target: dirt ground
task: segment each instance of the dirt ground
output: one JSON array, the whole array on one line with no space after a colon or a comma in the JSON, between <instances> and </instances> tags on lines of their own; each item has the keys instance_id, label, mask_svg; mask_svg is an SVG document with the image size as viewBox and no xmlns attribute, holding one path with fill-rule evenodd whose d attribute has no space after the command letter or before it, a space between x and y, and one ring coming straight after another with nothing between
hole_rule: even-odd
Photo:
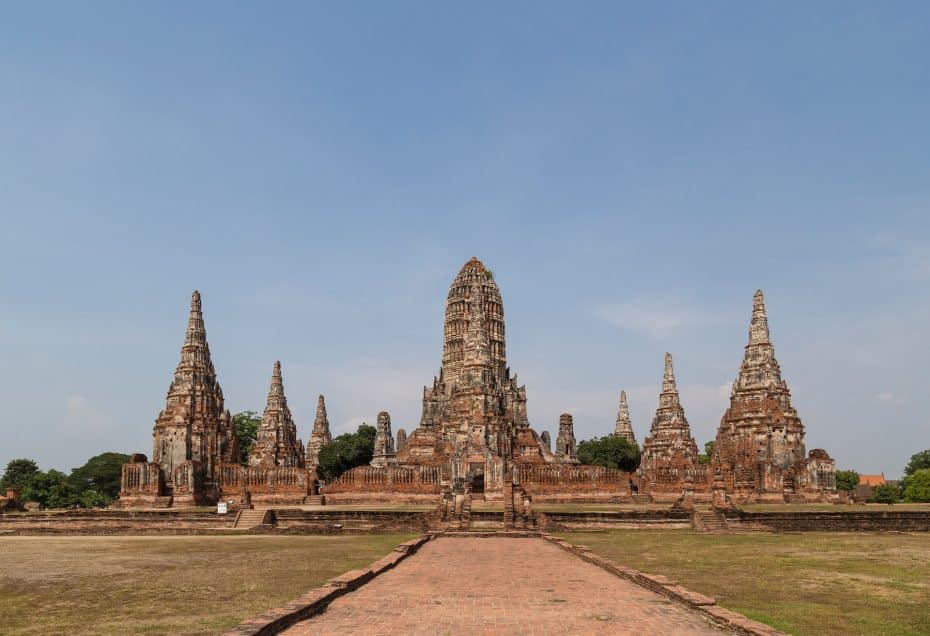
<instances>
[{"instance_id":1,"label":"dirt ground","mask_svg":"<svg viewBox=\"0 0 930 636\"><path fill-rule=\"evenodd\" d=\"M0 537L0 633L7 635L63 633L76 634L211 634L294 598L334 576L370 563L384 555L412 535L346 536L249 536L188 536L148 537L142 536Z\"/></svg>"}]
</instances>

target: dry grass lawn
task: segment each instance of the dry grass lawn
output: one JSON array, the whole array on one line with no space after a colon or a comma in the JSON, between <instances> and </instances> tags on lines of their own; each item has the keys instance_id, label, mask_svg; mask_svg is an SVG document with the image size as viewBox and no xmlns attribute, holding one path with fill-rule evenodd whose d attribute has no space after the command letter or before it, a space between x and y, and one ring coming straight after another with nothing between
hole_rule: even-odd
<instances>
[{"instance_id":1,"label":"dry grass lawn","mask_svg":"<svg viewBox=\"0 0 930 636\"><path fill-rule=\"evenodd\" d=\"M583 545L615 561L646 572L665 575L698 592L715 597L721 605L792 634L803 635L890 634L930 634L930 533L830 533L709 535L688 531L612 530L604 532L575 532L562 534L566 540Z\"/></svg>"},{"instance_id":2,"label":"dry grass lawn","mask_svg":"<svg viewBox=\"0 0 930 636\"><path fill-rule=\"evenodd\" d=\"M345 536L248 536L0 537L0 634L211 634L292 599L332 577L380 558L413 535Z\"/></svg>"}]
</instances>

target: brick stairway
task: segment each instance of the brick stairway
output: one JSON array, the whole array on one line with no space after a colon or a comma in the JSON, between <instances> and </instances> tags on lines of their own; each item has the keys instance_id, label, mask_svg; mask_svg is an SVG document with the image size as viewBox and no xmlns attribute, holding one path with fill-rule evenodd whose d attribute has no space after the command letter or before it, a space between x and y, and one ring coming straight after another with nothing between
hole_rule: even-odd
<instances>
[{"instance_id":1,"label":"brick stairway","mask_svg":"<svg viewBox=\"0 0 930 636\"><path fill-rule=\"evenodd\" d=\"M718 534L723 534L728 532L729 528L724 514L718 511L710 510L712 511L695 511L692 516L692 524L695 529L704 532Z\"/></svg>"},{"instance_id":2,"label":"brick stairway","mask_svg":"<svg viewBox=\"0 0 930 636\"><path fill-rule=\"evenodd\" d=\"M268 508L254 508L241 510L237 516L235 523L234 528L239 529L250 529L262 524L268 511Z\"/></svg>"},{"instance_id":3,"label":"brick stairway","mask_svg":"<svg viewBox=\"0 0 930 636\"><path fill-rule=\"evenodd\" d=\"M305 497L305 505L318 505L320 506L325 505L325 501L324 496L320 495L313 495Z\"/></svg>"}]
</instances>

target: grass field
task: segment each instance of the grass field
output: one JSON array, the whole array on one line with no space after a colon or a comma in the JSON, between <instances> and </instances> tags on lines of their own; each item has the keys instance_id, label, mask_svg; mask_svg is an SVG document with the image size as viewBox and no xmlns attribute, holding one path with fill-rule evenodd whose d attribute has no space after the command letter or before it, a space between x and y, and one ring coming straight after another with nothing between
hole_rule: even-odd
<instances>
[{"instance_id":1,"label":"grass field","mask_svg":"<svg viewBox=\"0 0 930 636\"><path fill-rule=\"evenodd\" d=\"M715 597L721 605L792 634L803 635L877 634L913 635L930 633L930 533L898 534L860 533L746 534L717 535L701 534L688 530L647 531L641 530L613 530L604 532L575 532L562 534L566 540L583 545L613 560L649 573L665 575L694 590Z\"/></svg>"},{"instance_id":2,"label":"grass field","mask_svg":"<svg viewBox=\"0 0 930 636\"><path fill-rule=\"evenodd\" d=\"M214 633L297 597L334 576L376 560L413 535L343 536L251 536L145 537L0 537L3 564L0 570L0 634L197 634Z\"/></svg>"}]
</instances>

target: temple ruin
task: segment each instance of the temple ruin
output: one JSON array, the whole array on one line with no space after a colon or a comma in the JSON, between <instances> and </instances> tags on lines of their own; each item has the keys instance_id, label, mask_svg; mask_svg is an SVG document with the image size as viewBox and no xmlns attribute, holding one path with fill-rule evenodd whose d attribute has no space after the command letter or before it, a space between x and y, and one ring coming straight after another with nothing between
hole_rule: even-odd
<instances>
[{"instance_id":1,"label":"temple ruin","mask_svg":"<svg viewBox=\"0 0 930 636\"><path fill-rule=\"evenodd\" d=\"M527 391L507 365L503 300L492 272L475 257L467 262L452 281L446 300L441 364L430 385L423 387L421 420L415 430L398 429L395 443L390 415L384 410L378 416L371 464L353 468L325 485L325 497L334 503L423 501L454 501L464 495L502 501L510 512L528 509L531 500L585 502L674 501L677 506L692 506L695 499L727 506L732 502L832 500L835 496L835 463L823 449L806 452L804 431L775 357L761 291L755 294L748 344L727 410L720 423L712 458L700 456L678 393L671 353L667 353L658 407L642 447L641 467L634 473L579 463L572 414L561 414L553 449L548 431L538 435L528 419ZM305 450L285 397L281 363L275 361L268 395L257 437L243 465L231 415L226 408L207 342L199 292L193 292L184 343L164 407L154 423L152 461L137 453L123 466L119 507L205 506L216 502L294 504L318 500L316 470L321 450L332 441L324 397L320 394L311 433ZM613 435L635 442L626 393L622 390Z\"/></svg>"}]
</instances>

